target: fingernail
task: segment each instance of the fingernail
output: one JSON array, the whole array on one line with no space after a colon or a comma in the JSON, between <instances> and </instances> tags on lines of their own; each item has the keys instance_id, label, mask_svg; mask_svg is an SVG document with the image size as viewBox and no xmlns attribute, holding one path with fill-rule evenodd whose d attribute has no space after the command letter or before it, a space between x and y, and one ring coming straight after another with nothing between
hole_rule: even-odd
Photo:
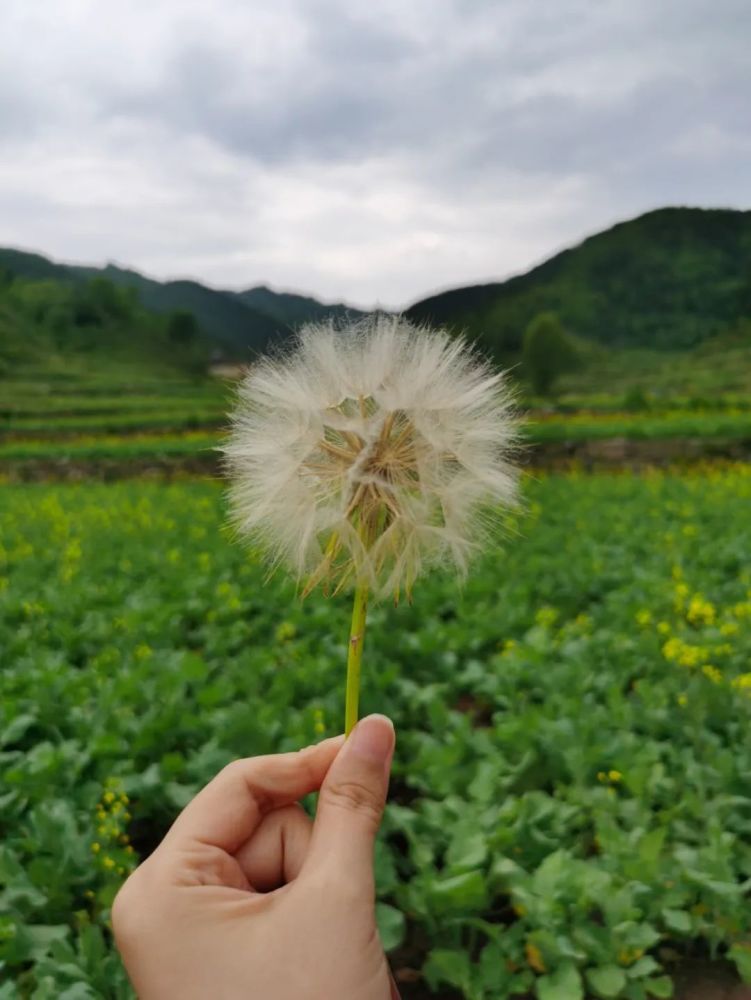
<instances>
[{"instance_id":1,"label":"fingernail","mask_svg":"<svg viewBox=\"0 0 751 1000\"><path fill-rule=\"evenodd\" d=\"M373 714L359 721L353 730L349 741L352 753L373 762L383 764L388 770L395 743L395 731L392 721L384 715Z\"/></svg>"}]
</instances>

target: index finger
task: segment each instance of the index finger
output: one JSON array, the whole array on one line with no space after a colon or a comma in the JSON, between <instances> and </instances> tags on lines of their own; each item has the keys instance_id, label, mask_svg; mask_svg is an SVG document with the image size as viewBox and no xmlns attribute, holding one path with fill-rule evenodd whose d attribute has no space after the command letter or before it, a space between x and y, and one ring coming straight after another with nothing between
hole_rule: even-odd
<instances>
[{"instance_id":1,"label":"index finger","mask_svg":"<svg viewBox=\"0 0 751 1000\"><path fill-rule=\"evenodd\" d=\"M173 845L186 840L217 847L233 855L252 834L265 814L276 808L293 803L310 792L317 791L344 741L344 736L338 736L296 752L236 760L228 765L198 793L178 817L166 835L164 843Z\"/></svg>"}]
</instances>

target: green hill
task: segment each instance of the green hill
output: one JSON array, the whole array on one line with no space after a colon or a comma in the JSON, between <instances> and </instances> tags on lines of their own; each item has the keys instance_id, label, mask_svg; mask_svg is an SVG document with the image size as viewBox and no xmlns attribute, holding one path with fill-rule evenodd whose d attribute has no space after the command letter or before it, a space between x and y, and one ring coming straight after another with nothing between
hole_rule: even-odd
<instances>
[{"instance_id":1,"label":"green hill","mask_svg":"<svg viewBox=\"0 0 751 1000\"><path fill-rule=\"evenodd\" d=\"M556 311L568 332L593 348L686 350L743 327L751 318L751 211L665 208L619 224L555 256L529 272L506 281L455 289L420 301L407 310L408 317L468 331L500 358L516 359L524 330L533 317L542 311ZM191 280L161 282L111 264L103 268L72 266L53 262L42 255L0 248L0 273L37 281L56 281L83 287L93 278L102 278L136 296L141 307L155 313L170 314L187 311L195 315L207 354L242 361L265 349L269 342L282 339L303 322L359 313L342 304L325 305L311 297L274 291L262 285L239 292L217 290Z\"/></svg>"},{"instance_id":2,"label":"green hill","mask_svg":"<svg viewBox=\"0 0 751 1000\"><path fill-rule=\"evenodd\" d=\"M125 366L156 373L162 371L194 375L205 373L210 348L186 313L158 314L143 307L132 289L119 287L101 276L79 281L59 280L55 277L20 278L0 269L0 377L21 378L44 376L60 377L83 371L110 370Z\"/></svg>"},{"instance_id":3,"label":"green hill","mask_svg":"<svg viewBox=\"0 0 751 1000\"><path fill-rule=\"evenodd\" d=\"M751 211L681 208L664 208L618 225L558 254L527 273L503 282L454 289L416 303L406 312L411 319L442 324L477 336L493 353L503 356L518 352L525 327L540 311L556 311L570 333L610 347L678 349L690 348L732 328L751 316Z\"/></svg>"},{"instance_id":4,"label":"green hill","mask_svg":"<svg viewBox=\"0 0 751 1000\"><path fill-rule=\"evenodd\" d=\"M341 303L325 304L312 297L286 292L276 292L266 286L258 286L235 294L244 303L270 316L283 326L293 329L307 322L321 321L330 318L341 318L363 316L363 312Z\"/></svg>"},{"instance_id":5,"label":"green hill","mask_svg":"<svg viewBox=\"0 0 751 1000\"><path fill-rule=\"evenodd\" d=\"M13 249L0 249L0 271L18 277L80 283L96 277L106 278L116 286L134 290L142 307L160 314L186 310L194 315L202 332L213 350L230 359L243 360L266 349L269 342L285 338L294 328L308 321L359 313L342 304L325 305L314 298L290 293L279 293L262 286L239 292L217 290L191 280L161 282L149 278L136 271L109 264L103 268L62 264L54 262L41 255Z\"/></svg>"},{"instance_id":6,"label":"green hill","mask_svg":"<svg viewBox=\"0 0 751 1000\"><path fill-rule=\"evenodd\" d=\"M82 284L92 278L103 277L117 286L134 291L143 307L154 312L165 313L188 311L194 315L202 332L215 350L231 358L246 359L253 354L264 350L269 341L280 336L280 326L277 321L239 301L233 293L218 291L190 280L161 282L146 277L135 271L121 268L111 264L103 268L75 266L55 263L42 256L12 249L0 249L0 269L15 276L33 279L45 278L70 283Z\"/></svg>"}]
</instances>

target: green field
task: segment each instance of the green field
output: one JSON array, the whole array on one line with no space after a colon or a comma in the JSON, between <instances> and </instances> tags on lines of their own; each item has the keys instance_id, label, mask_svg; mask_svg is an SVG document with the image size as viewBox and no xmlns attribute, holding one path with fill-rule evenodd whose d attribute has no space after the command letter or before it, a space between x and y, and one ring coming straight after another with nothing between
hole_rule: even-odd
<instances>
[{"instance_id":1,"label":"green field","mask_svg":"<svg viewBox=\"0 0 751 1000\"><path fill-rule=\"evenodd\" d=\"M221 428L226 425L226 417L216 417L212 420L188 415L181 417L159 415L152 419L145 418L117 421L97 417L97 424L80 425L77 432L61 419L54 428L29 427L22 434L18 427L0 439L0 462L55 461L144 460L201 458L210 466L216 464L217 450L221 443ZM527 446L543 443L578 443L619 438L635 441L659 441L694 438L710 442L716 440L751 444L751 411L706 412L674 411L651 415L619 413L592 413L530 415L524 429L523 438Z\"/></svg>"},{"instance_id":2,"label":"green field","mask_svg":"<svg viewBox=\"0 0 751 1000\"><path fill-rule=\"evenodd\" d=\"M374 609L366 646L363 710L390 713L399 732L395 773L377 861L381 924L405 998L427 995L484 1000L527 995L543 1000L671 996L671 976L689 956L729 957L751 982L751 791L751 570L751 467L702 468L688 474L543 475L526 483L526 513L509 523L506 544L487 553L463 589L436 575L417 589L414 605ZM264 566L232 542L226 529L221 487L207 480L160 485L134 480L113 484L4 486L0 492L0 965L1 999L131 997L110 942L107 907L127 871L158 842L176 812L216 770L233 757L289 749L341 730L347 600L297 599L293 584L279 578L266 585Z\"/></svg>"},{"instance_id":3,"label":"green field","mask_svg":"<svg viewBox=\"0 0 751 1000\"><path fill-rule=\"evenodd\" d=\"M188 461L208 470L217 466L217 450L232 402L233 386L220 380L191 382L177 380L152 383L135 378L130 383L71 379L61 385L6 382L0 414L0 472L13 473L40 463L50 466L74 463L96 473L98 462L116 463L122 475L130 462L135 470L153 461L178 467ZM751 410L747 397L731 395L716 397L710 404L700 397L677 396L666 401L647 395L633 397L642 409L628 410L629 396L615 396L601 393L581 396L564 394L553 403L535 399L520 399L520 410L526 417L524 436L528 445L578 445L617 438L635 442L696 441L751 449Z\"/></svg>"},{"instance_id":4,"label":"green field","mask_svg":"<svg viewBox=\"0 0 751 1000\"><path fill-rule=\"evenodd\" d=\"M29 362L0 377L0 475L24 479L42 475L102 473L101 464L108 465L107 475L121 475L156 466L211 471L217 467L217 450L234 390L231 381L146 364L127 363L123 358L80 355L55 363ZM646 461L666 464L682 454L681 442L689 442L692 461L703 452L737 458L751 453L751 349L737 337L726 342L719 339L686 351L607 350L591 345L582 369L562 377L552 400L530 396L521 381L517 384L520 410L527 418L524 435L528 444L546 446L542 462L551 462L551 448L558 448L563 457L576 458L568 449L617 438L650 446ZM520 373L514 359L509 359L510 379L515 384ZM658 455L660 442L666 443L664 456Z\"/></svg>"}]
</instances>

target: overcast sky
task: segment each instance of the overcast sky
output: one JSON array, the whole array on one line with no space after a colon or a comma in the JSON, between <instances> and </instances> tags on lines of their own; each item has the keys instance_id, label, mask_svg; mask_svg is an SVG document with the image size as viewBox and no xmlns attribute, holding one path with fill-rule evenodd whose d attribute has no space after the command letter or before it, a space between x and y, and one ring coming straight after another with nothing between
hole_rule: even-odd
<instances>
[{"instance_id":1,"label":"overcast sky","mask_svg":"<svg viewBox=\"0 0 751 1000\"><path fill-rule=\"evenodd\" d=\"M91 0L3 0L0 9L0 242L79 262L117 261L160 278L190 276L224 287L246 287L262 282L362 305L403 306L436 289L508 276L619 220L668 203L751 208L751 0L209 0L133 0L118 4Z\"/></svg>"}]
</instances>

